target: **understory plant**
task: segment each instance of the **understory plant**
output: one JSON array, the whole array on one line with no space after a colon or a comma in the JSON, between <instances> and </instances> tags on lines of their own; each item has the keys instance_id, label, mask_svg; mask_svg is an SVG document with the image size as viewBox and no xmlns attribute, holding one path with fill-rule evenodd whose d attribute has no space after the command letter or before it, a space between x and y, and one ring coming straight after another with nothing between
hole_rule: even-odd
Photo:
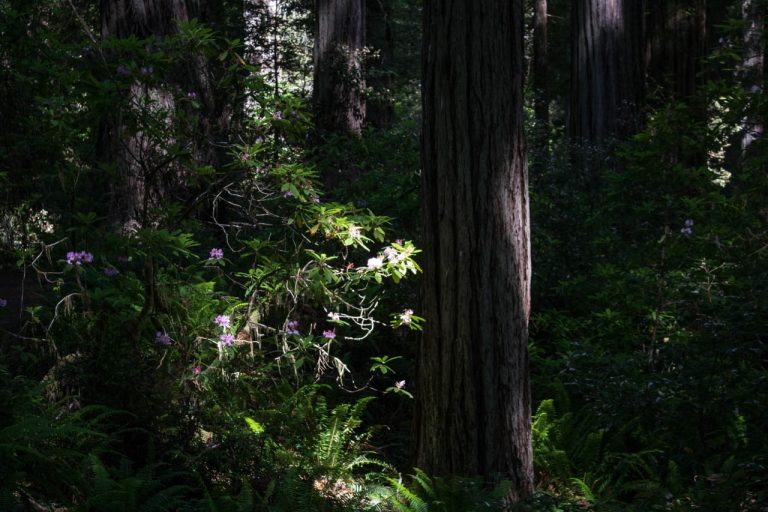
<instances>
[{"instance_id":1,"label":"understory plant","mask_svg":"<svg viewBox=\"0 0 768 512\"><path fill-rule=\"evenodd\" d=\"M20 504L62 505L77 510L294 510L305 499L306 510L374 509L380 504L366 491L376 471L393 472L374 442L376 432L364 410L375 396L396 404L410 397L396 354L387 353L386 342L420 326L416 305L389 298L398 283L419 273L414 242L388 228L391 220L355 203L327 201L305 147L313 127L306 99L269 87L240 56L239 44L192 20L178 24L177 32L164 38L55 41L60 63L53 71L59 81L45 81L48 97L24 98L43 112L38 129L51 135L50 153L38 157L57 162L58 185L0 212L11 228L3 239L3 259L41 282L41 298L23 311L21 330L2 350L32 372L44 376L46 400L66 404L53 421L43 412L10 420L0 447L27 469L7 468L3 498ZM232 117L239 130L213 145L207 91L185 88L185 63L207 58L214 91L241 90L231 104L246 114ZM19 458L20 449L34 430L35 444L77 435L95 441L108 436L101 448L64 451L49 465L36 448L25 448L29 460ZM118 435L108 429L67 426L98 406L120 414ZM136 207L115 215L115 198L127 168L138 176ZM106 161L91 149L110 136L121 157ZM52 73L25 59L19 77L34 80ZM7 5L9 27L44 8L36 5L17 12ZM46 479L36 479L27 471L37 466ZM56 7L45 15L67 17Z\"/></svg>"}]
</instances>

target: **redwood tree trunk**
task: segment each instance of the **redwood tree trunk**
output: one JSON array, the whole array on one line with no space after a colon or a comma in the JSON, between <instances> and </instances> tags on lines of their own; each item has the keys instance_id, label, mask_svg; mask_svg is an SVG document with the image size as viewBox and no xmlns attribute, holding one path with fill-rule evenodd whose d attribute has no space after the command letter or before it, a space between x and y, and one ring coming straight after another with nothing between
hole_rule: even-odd
<instances>
[{"instance_id":1,"label":"redwood tree trunk","mask_svg":"<svg viewBox=\"0 0 768 512\"><path fill-rule=\"evenodd\" d=\"M647 67L653 95L663 100L687 101L694 95L700 82L701 66L706 44L706 6L704 0L648 0L647 26L648 30L646 55Z\"/></svg>"},{"instance_id":2,"label":"redwood tree trunk","mask_svg":"<svg viewBox=\"0 0 768 512\"><path fill-rule=\"evenodd\" d=\"M687 105L692 122L705 127L707 122L707 107L704 97L696 93L703 82L702 71L707 39L707 13L705 0L648 0L647 20L646 55L649 96L654 107L660 107L670 102ZM702 149L695 150L681 140L669 155L670 160L689 166L705 166L709 155Z\"/></svg>"},{"instance_id":3,"label":"redwood tree trunk","mask_svg":"<svg viewBox=\"0 0 768 512\"><path fill-rule=\"evenodd\" d=\"M110 37L123 38L134 36L141 38L153 36L165 36L175 32L177 20L185 21L190 19L190 6L186 0L101 0L102 38Z\"/></svg>"},{"instance_id":4,"label":"redwood tree trunk","mask_svg":"<svg viewBox=\"0 0 768 512\"><path fill-rule=\"evenodd\" d=\"M523 0L427 0L424 4L422 166L424 241L424 308L427 322L420 348L415 421L416 466L435 474L481 475L489 479L509 479L513 484L509 498L515 501L531 494L533 486L530 415L531 411L527 346L530 291L529 215L525 147L523 135Z\"/></svg>"},{"instance_id":5,"label":"redwood tree trunk","mask_svg":"<svg viewBox=\"0 0 768 512\"><path fill-rule=\"evenodd\" d=\"M185 189L181 175L184 167L168 148L177 143L192 160L192 164L215 164L219 155L208 140L223 140L233 113L232 106L215 100L209 63L205 55L197 54L175 67L172 75L148 80L156 71L146 67L132 69L120 64L115 73L135 77L126 92L126 106L121 112L116 112L103 124L99 152L102 158L112 163L118 172L111 183L109 216L111 224L117 229L133 229L154 222L149 212L173 199L185 199ZM141 39L166 37L176 33L178 22L217 14L222 6L218 1L203 2L196 0L101 0L101 34L103 39L136 37ZM192 100L199 105L199 126L183 140L174 141L170 131L178 105L176 98L180 95L185 98L185 105L190 105ZM145 130L146 120L142 121L141 116L152 116L169 129L160 141L153 130Z\"/></svg>"},{"instance_id":6,"label":"redwood tree trunk","mask_svg":"<svg viewBox=\"0 0 768 512\"><path fill-rule=\"evenodd\" d=\"M359 135L365 116L365 102L363 94L365 87L361 57L361 52L365 44L365 0L317 0L317 29L314 52L314 99L316 111L316 124L320 133L335 133L351 135Z\"/></svg>"},{"instance_id":7,"label":"redwood tree trunk","mask_svg":"<svg viewBox=\"0 0 768 512\"><path fill-rule=\"evenodd\" d=\"M534 33L533 56L533 78L534 100L534 113L537 131L544 133L548 132L549 118L549 98L547 81L548 77L547 69L548 65L547 55L548 51L548 15L547 0L535 0L534 11Z\"/></svg>"},{"instance_id":8,"label":"redwood tree trunk","mask_svg":"<svg viewBox=\"0 0 768 512\"><path fill-rule=\"evenodd\" d=\"M600 146L613 139L622 139L635 133L640 128L643 97L643 57L642 53L643 29L643 0L574 0L573 5L573 24L571 102L569 124L570 135L573 140Z\"/></svg>"}]
</instances>

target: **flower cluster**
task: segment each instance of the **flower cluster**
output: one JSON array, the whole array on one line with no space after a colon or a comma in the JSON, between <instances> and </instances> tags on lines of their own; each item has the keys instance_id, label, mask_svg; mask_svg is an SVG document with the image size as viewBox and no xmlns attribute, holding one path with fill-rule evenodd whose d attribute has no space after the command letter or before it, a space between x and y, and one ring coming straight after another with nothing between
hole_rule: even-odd
<instances>
[{"instance_id":1,"label":"flower cluster","mask_svg":"<svg viewBox=\"0 0 768 512\"><path fill-rule=\"evenodd\" d=\"M410 250L408 247L404 248L402 252L397 250L394 246L389 246L383 249L383 253L387 260L391 263L398 263L405 259L406 257L410 255ZM401 240L397 240L396 244L400 245Z\"/></svg>"},{"instance_id":2,"label":"flower cluster","mask_svg":"<svg viewBox=\"0 0 768 512\"><path fill-rule=\"evenodd\" d=\"M682 228L681 228L680 232L685 235L688 236L692 235L692 228L695 222L691 219L686 219L684 223L684 227Z\"/></svg>"},{"instance_id":3,"label":"flower cluster","mask_svg":"<svg viewBox=\"0 0 768 512\"><path fill-rule=\"evenodd\" d=\"M104 275L111 278L116 276L119 274L119 270L113 267L107 267L103 269L103 271Z\"/></svg>"},{"instance_id":4,"label":"flower cluster","mask_svg":"<svg viewBox=\"0 0 768 512\"><path fill-rule=\"evenodd\" d=\"M425 320L425 319L414 314L413 309L407 308L400 313L391 315L394 317L391 322L392 328L406 327L413 330L422 331L422 324Z\"/></svg>"},{"instance_id":5,"label":"flower cluster","mask_svg":"<svg viewBox=\"0 0 768 512\"><path fill-rule=\"evenodd\" d=\"M24 249L39 245L42 240L41 235L54 233L55 227L52 221L55 218L44 209L37 212L31 209L26 212L18 210L18 213L6 212L3 213L3 235L5 239L5 243L15 249Z\"/></svg>"},{"instance_id":6,"label":"flower cluster","mask_svg":"<svg viewBox=\"0 0 768 512\"><path fill-rule=\"evenodd\" d=\"M300 333L298 329L298 321L296 320L289 320L287 323L286 329L286 333L290 335L299 335Z\"/></svg>"},{"instance_id":7,"label":"flower cluster","mask_svg":"<svg viewBox=\"0 0 768 512\"><path fill-rule=\"evenodd\" d=\"M223 333L219 337L219 342L224 346L231 346L234 341L234 336L228 331L231 326L231 316L223 314L217 316L214 321L214 323L223 329Z\"/></svg>"},{"instance_id":8,"label":"flower cluster","mask_svg":"<svg viewBox=\"0 0 768 512\"><path fill-rule=\"evenodd\" d=\"M0 298L0 308L4 308L6 307L8 302L7 301L6 299Z\"/></svg>"},{"instance_id":9,"label":"flower cluster","mask_svg":"<svg viewBox=\"0 0 768 512\"><path fill-rule=\"evenodd\" d=\"M54 224L50 220L49 211L43 209L38 212L32 214L30 218L30 224L41 232L43 233L52 234L54 231Z\"/></svg>"},{"instance_id":10,"label":"flower cluster","mask_svg":"<svg viewBox=\"0 0 768 512\"><path fill-rule=\"evenodd\" d=\"M334 330L324 330L323 333L323 337L329 340L332 340L336 338L336 334Z\"/></svg>"},{"instance_id":11,"label":"flower cluster","mask_svg":"<svg viewBox=\"0 0 768 512\"><path fill-rule=\"evenodd\" d=\"M230 316L226 315L218 315L215 319L215 323L219 326L225 329L229 327L231 324L231 320Z\"/></svg>"},{"instance_id":12,"label":"flower cluster","mask_svg":"<svg viewBox=\"0 0 768 512\"><path fill-rule=\"evenodd\" d=\"M166 333L162 331L157 331L156 334L155 338L155 342L162 345L170 345L172 342L172 338Z\"/></svg>"},{"instance_id":13,"label":"flower cluster","mask_svg":"<svg viewBox=\"0 0 768 512\"><path fill-rule=\"evenodd\" d=\"M209 259L215 260L219 260L223 259L224 255L223 249L219 248L211 248L209 254Z\"/></svg>"},{"instance_id":14,"label":"flower cluster","mask_svg":"<svg viewBox=\"0 0 768 512\"><path fill-rule=\"evenodd\" d=\"M398 264L402 262L412 254L412 250L409 246L404 247L400 247L401 240L395 241L395 246L387 246L377 256L369 258L367 264L367 269L376 270L383 268L385 263L393 264Z\"/></svg>"},{"instance_id":15,"label":"flower cluster","mask_svg":"<svg viewBox=\"0 0 768 512\"><path fill-rule=\"evenodd\" d=\"M83 263L91 263L93 260L93 254L85 251L77 252L71 251L67 253L66 258L67 263L73 265L80 265Z\"/></svg>"}]
</instances>

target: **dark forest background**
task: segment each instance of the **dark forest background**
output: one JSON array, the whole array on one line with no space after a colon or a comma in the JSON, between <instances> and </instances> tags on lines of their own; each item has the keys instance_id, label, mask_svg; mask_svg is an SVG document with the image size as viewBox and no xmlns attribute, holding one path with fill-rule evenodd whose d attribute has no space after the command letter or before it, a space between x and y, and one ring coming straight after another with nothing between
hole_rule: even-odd
<instances>
[{"instance_id":1,"label":"dark forest background","mask_svg":"<svg viewBox=\"0 0 768 512\"><path fill-rule=\"evenodd\" d=\"M679 511L766 511L768 500L768 150L765 139L765 0L461 0L101 0L0 0L0 511ZM499 139L514 141L517 176L528 175L531 269L528 356L530 363L530 412L521 408L533 448L533 495L507 473L427 456L423 445L437 439L453 457L483 421L465 412L453 431L430 429L421 412L432 403L454 403L455 381L425 383L419 375L444 353L419 351L423 329L432 327L424 302L464 291L439 289L426 253L434 244L434 191L445 185L433 162L449 165ZM459 118L455 103L430 102L463 90L448 69L459 47L473 49L478 33L492 43L518 37L513 66L497 65L507 53L469 53L466 80L483 86L466 94L466 105L503 105L512 96L522 109L485 124ZM456 215L454 246L490 258L499 248L471 230L471 219ZM494 372L448 346L454 365L482 378ZM481 345L483 325L468 322L467 346ZM509 214L478 196L469 201L492 216ZM474 146L455 152L450 133L467 133ZM466 173L452 178L468 191L482 175Z\"/></svg>"}]
</instances>

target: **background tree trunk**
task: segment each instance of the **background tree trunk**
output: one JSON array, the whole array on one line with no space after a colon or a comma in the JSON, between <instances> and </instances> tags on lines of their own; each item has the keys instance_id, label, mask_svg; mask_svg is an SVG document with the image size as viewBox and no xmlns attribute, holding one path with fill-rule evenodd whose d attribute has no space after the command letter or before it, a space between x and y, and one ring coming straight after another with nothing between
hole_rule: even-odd
<instances>
[{"instance_id":1,"label":"background tree trunk","mask_svg":"<svg viewBox=\"0 0 768 512\"><path fill-rule=\"evenodd\" d=\"M386 128L391 125L394 115L394 106L391 94L391 89L393 84L391 67L393 59L394 45L391 23L391 0L370 0L367 5L366 14L366 33L367 45L373 49L375 54L370 58L366 67L367 85L373 92L373 96L368 98L366 102L366 123L381 128Z\"/></svg>"},{"instance_id":2,"label":"background tree trunk","mask_svg":"<svg viewBox=\"0 0 768 512\"><path fill-rule=\"evenodd\" d=\"M648 0L646 61L650 86L649 91L656 99L656 103L661 104L667 100L686 101L694 96L701 79L702 60L706 44L706 6L704 0Z\"/></svg>"},{"instance_id":3,"label":"background tree trunk","mask_svg":"<svg viewBox=\"0 0 768 512\"><path fill-rule=\"evenodd\" d=\"M549 103L547 67L548 39L547 0L535 0L534 11L534 21L533 68L534 112L537 132L544 134L548 132L549 126Z\"/></svg>"},{"instance_id":4,"label":"background tree trunk","mask_svg":"<svg viewBox=\"0 0 768 512\"><path fill-rule=\"evenodd\" d=\"M482 475L490 479L509 479L513 483L510 498L515 501L531 494L533 486L530 415L531 411L527 344L528 334L530 270L527 175L523 129L523 0L430 0L424 3L423 78L423 142L424 298L426 326L420 349L415 424L416 465L430 473Z\"/></svg>"},{"instance_id":5,"label":"background tree trunk","mask_svg":"<svg viewBox=\"0 0 768 512\"><path fill-rule=\"evenodd\" d=\"M329 133L336 133L359 136L365 116L364 81L361 53L365 44L365 7L364 0L317 0L317 28L314 53L314 97L317 127L320 134Z\"/></svg>"},{"instance_id":6,"label":"background tree trunk","mask_svg":"<svg viewBox=\"0 0 768 512\"><path fill-rule=\"evenodd\" d=\"M243 7L246 30L244 45L245 45L245 59L251 65L260 68L265 68L270 65L268 51L269 53L269 40L271 19L273 15L267 0L246 0Z\"/></svg>"},{"instance_id":7,"label":"background tree trunk","mask_svg":"<svg viewBox=\"0 0 768 512\"><path fill-rule=\"evenodd\" d=\"M125 38L133 35L139 38L144 38L152 36L166 36L175 32L177 20L186 21L195 16L190 14L191 11L187 1L183 0L101 0L101 12L102 38L112 37Z\"/></svg>"},{"instance_id":8,"label":"background tree trunk","mask_svg":"<svg viewBox=\"0 0 768 512\"><path fill-rule=\"evenodd\" d=\"M573 4L571 99L569 126L570 137L575 141L601 146L613 139L622 139L635 133L640 128L643 97L643 60L642 56L643 18L643 2L636 0L576 0Z\"/></svg>"},{"instance_id":9,"label":"background tree trunk","mask_svg":"<svg viewBox=\"0 0 768 512\"><path fill-rule=\"evenodd\" d=\"M149 212L171 198L184 199L185 188L180 177L181 167L176 158L168 152L168 139L161 144L151 138L148 130L143 130L135 113L141 110L160 119L164 116L168 129L173 123L179 94L198 103L200 120L197 132L184 141L176 141L191 158L193 164L216 164L221 154L209 141L221 142L227 132L234 113L234 104L217 100L213 88L213 74L206 56L200 54L192 56L174 70L174 76L152 81L152 86L139 78L142 73L139 69L127 70L137 77L127 91L127 110L117 113L103 124L99 144L100 157L116 166L117 176L111 183L109 216L111 224L117 229L147 225L150 221ZM177 22L189 21L193 18L220 17L224 15L223 6L220 2L201 2L197 0L101 0L101 39L136 37L144 39L152 37L162 38L177 33Z\"/></svg>"},{"instance_id":10,"label":"background tree trunk","mask_svg":"<svg viewBox=\"0 0 768 512\"><path fill-rule=\"evenodd\" d=\"M705 98L697 91L704 81L703 70L703 61L707 44L707 12L705 0L648 0L646 48L647 79L650 106L657 108L673 102L686 105L689 110L689 114L697 126L707 126L707 106ZM681 142L669 156L671 160L690 166L706 166L708 156L704 147L694 148Z\"/></svg>"},{"instance_id":11,"label":"background tree trunk","mask_svg":"<svg viewBox=\"0 0 768 512\"><path fill-rule=\"evenodd\" d=\"M764 65L765 49L762 38L765 25L765 3L761 3L760 0L742 0L742 18L744 22L744 34L743 38L744 52L742 68L742 79L747 92L756 95L762 91L764 86ZM761 137L764 131L763 121L757 113L755 106L747 110L754 115L745 117L741 137L741 147L742 153L746 153L752 143L757 139Z\"/></svg>"}]
</instances>

